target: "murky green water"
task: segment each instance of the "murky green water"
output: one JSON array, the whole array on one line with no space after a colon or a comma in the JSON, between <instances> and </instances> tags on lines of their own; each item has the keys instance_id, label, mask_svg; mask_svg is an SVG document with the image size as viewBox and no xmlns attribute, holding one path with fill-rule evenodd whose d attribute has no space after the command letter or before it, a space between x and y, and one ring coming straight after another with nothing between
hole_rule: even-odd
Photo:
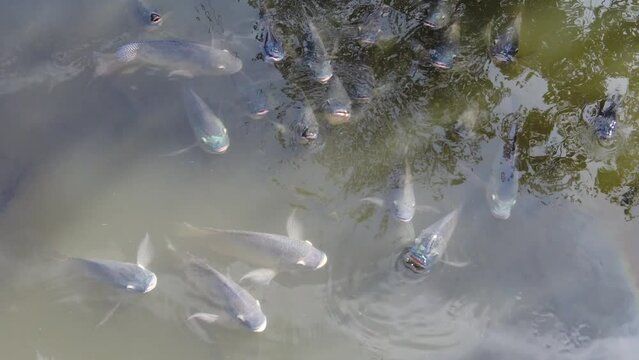
<instances>
[{"instance_id":1,"label":"murky green water","mask_svg":"<svg viewBox=\"0 0 639 360\"><path fill-rule=\"evenodd\" d=\"M460 53L452 70L443 71L429 65L428 49L435 47L442 32L426 29L418 20L430 2L385 1L393 10L383 20L379 43L363 49L355 39L358 24L373 7L369 1L270 1L289 57L278 65L263 62L257 35L258 5L252 1L147 1L166 15L160 30L143 31L123 0L96 3L88 0L52 1L30 0L0 4L0 285L0 347L4 359L34 359L38 351L47 359L327 359L632 359L639 347L636 290L639 255L636 243L639 175L636 86L639 63L639 3L631 1L528 1L463 1L457 13L461 30ZM268 318L268 329L260 334L219 326L204 326L209 343L193 332L185 318L202 304L202 299L187 290L181 270L165 247L167 239L175 241L171 226L180 221L223 228L285 233L287 216L296 207L307 238L328 254L328 264L316 272L278 275L270 285L253 290ZM148 69L94 78L93 52L112 52L126 42L141 39L182 38L209 44L211 33L238 35L226 45L242 59L245 72L267 92L272 109L264 119L250 119L231 76L201 77L188 82L226 123L231 144L226 154L215 156L195 149L176 156L162 156L194 142L181 99L182 81ZM289 125L304 98L319 107L325 87L303 73L300 26L307 16L315 23L333 60L334 71L346 84L353 81L352 65L370 65L377 81L372 102L355 108L350 123L331 127L320 117L320 147L297 145L273 123ZM461 268L442 266L424 277L407 276L395 266L408 227L380 209L361 203L361 198L386 194L391 174L404 163L405 155L414 174L417 203L436 207L442 213L418 212L411 223L418 232L454 208L464 206L448 252L469 264ZM159 275L155 291L125 301L106 324L97 326L114 303L80 283L61 286L47 264L64 255L135 262L137 245L147 231L157 252L149 268ZM508 221L492 217L484 190L459 170L468 167L485 180L508 132L501 124L515 112L523 119L517 140L521 176L518 200ZM510 20L521 9L523 18L518 62L498 67L487 56L486 30ZM581 111L587 105L604 99L612 90L624 94L616 137L604 146L596 141ZM236 280L250 268L246 264L211 253L201 254ZM474 105L478 112L462 133L458 131L462 114Z\"/></svg>"}]
</instances>

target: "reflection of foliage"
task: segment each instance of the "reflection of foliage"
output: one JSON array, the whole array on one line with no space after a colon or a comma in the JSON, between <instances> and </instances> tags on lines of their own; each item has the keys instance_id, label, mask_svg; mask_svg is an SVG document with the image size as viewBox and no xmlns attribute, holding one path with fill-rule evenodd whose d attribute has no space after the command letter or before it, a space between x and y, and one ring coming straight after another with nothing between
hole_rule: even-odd
<instances>
[{"instance_id":1,"label":"reflection of foliage","mask_svg":"<svg viewBox=\"0 0 639 360\"><path fill-rule=\"evenodd\" d=\"M402 160L405 145L409 145L408 159L416 175L436 190L448 185L456 174L457 162L474 163L481 161L480 144L502 135L500 130L504 115L488 114L512 94L514 86L526 89L528 78L537 76L545 81L547 87L543 96L543 109L522 99L517 106L525 117L518 139L522 188L543 199L566 198L578 201L580 196L602 194L626 207L628 216L632 217L630 209L639 203L636 189L639 185L639 137L631 127L639 108L632 87L639 79L635 71L639 66L639 30L636 26L637 13L632 11L632 0L614 1L597 7L587 8L584 2L573 0L556 2L490 1L464 3L457 16L462 29L462 42L457 65L451 71L437 71L428 64L428 51L434 47L441 34L422 27L419 20L429 8L406 1L383 1L391 10L385 20L394 38L380 46L362 49L354 38L358 24L374 7L365 2L311 2L302 9L294 0L271 1L273 11L278 14L295 14L288 20L278 17L284 29L300 29L303 21L307 16L316 20L336 63L364 63L372 68L377 81L374 99L355 116L352 124L329 129L326 146L317 159L343 181L346 192L378 190L386 186L385 180ZM624 115L621 120L626 130L609 157L603 160L594 155L587 123L580 118L583 106L606 97L606 80L613 78L628 78L630 85L623 102ZM496 79L487 55L487 30L496 31L520 11L524 12L518 64L496 69L509 84ZM473 102L478 103L481 110L471 136L460 136L453 129L459 116ZM309 92L315 85L306 84L290 59L280 68L284 77L298 85L286 90ZM316 102L320 99L311 91L306 96ZM290 98L301 98L289 93Z\"/></svg>"}]
</instances>

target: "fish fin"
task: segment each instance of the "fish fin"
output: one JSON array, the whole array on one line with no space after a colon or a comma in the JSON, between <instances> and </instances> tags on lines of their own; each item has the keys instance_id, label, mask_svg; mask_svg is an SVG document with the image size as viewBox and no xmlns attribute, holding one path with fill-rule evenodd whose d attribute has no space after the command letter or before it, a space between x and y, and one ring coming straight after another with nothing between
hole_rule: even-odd
<instances>
[{"instance_id":1,"label":"fish fin","mask_svg":"<svg viewBox=\"0 0 639 360\"><path fill-rule=\"evenodd\" d=\"M485 188L489 185L477 175L474 173L472 169L464 164L458 164L458 169L462 174L464 176L471 182L477 186L479 186L483 188Z\"/></svg>"},{"instance_id":2,"label":"fish fin","mask_svg":"<svg viewBox=\"0 0 639 360\"><path fill-rule=\"evenodd\" d=\"M145 236L140 243L138 247L137 254L137 264L142 267L145 268L150 264L154 256L154 250L150 241L149 233L146 233Z\"/></svg>"},{"instance_id":3,"label":"fish fin","mask_svg":"<svg viewBox=\"0 0 639 360\"><path fill-rule=\"evenodd\" d=\"M239 279L240 284L246 280L250 282L250 283L262 285L268 285L271 281L277 274L275 270L271 269L262 268L260 269L253 270L247 273Z\"/></svg>"},{"instance_id":4,"label":"fish fin","mask_svg":"<svg viewBox=\"0 0 639 360\"><path fill-rule=\"evenodd\" d=\"M120 306L122 302L118 302L104 317L97 325L96 327L100 327L103 325L110 319Z\"/></svg>"},{"instance_id":5,"label":"fish fin","mask_svg":"<svg viewBox=\"0 0 639 360\"><path fill-rule=\"evenodd\" d=\"M381 207L384 205L384 200L380 198L374 197L368 197L360 199L360 202L366 202L372 204L376 206Z\"/></svg>"},{"instance_id":6,"label":"fish fin","mask_svg":"<svg viewBox=\"0 0 639 360\"><path fill-rule=\"evenodd\" d=\"M171 251L174 252L178 251L177 250L177 248L170 239L166 236L165 235L165 240L166 248Z\"/></svg>"},{"instance_id":7,"label":"fish fin","mask_svg":"<svg viewBox=\"0 0 639 360\"><path fill-rule=\"evenodd\" d=\"M295 207L287 219L286 229L287 227L287 234L289 238L297 240L303 240L303 231L302 226L295 216L297 210Z\"/></svg>"},{"instance_id":8,"label":"fish fin","mask_svg":"<svg viewBox=\"0 0 639 360\"><path fill-rule=\"evenodd\" d=\"M109 54L94 52L93 55L93 61L95 69L94 72L94 76L98 77L110 74L119 70L124 66L123 62L119 61L118 57L114 54Z\"/></svg>"},{"instance_id":9,"label":"fish fin","mask_svg":"<svg viewBox=\"0 0 639 360\"><path fill-rule=\"evenodd\" d=\"M178 70L174 70L172 71L168 74L168 78L171 80L182 77L188 78L190 79L194 77L194 75L190 72L186 70L182 69Z\"/></svg>"},{"instance_id":10,"label":"fish fin","mask_svg":"<svg viewBox=\"0 0 639 360\"><path fill-rule=\"evenodd\" d=\"M200 312L201 313L196 313L191 315L187 318L187 322L195 319L208 323L212 323L216 322L219 318L219 316L215 314L210 313L206 313Z\"/></svg>"},{"instance_id":11,"label":"fish fin","mask_svg":"<svg viewBox=\"0 0 639 360\"><path fill-rule=\"evenodd\" d=\"M187 152L194 148L198 146L197 143L192 144L184 148L179 149L175 151L170 152L165 154L161 154L160 156L165 157L170 157L180 155Z\"/></svg>"},{"instance_id":12,"label":"fish fin","mask_svg":"<svg viewBox=\"0 0 639 360\"><path fill-rule=\"evenodd\" d=\"M422 212L429 212L440 213L440 210L432 206L424 205L417 205L415 208L415 210Z\"/></svg>"},{"instance_id":13,"label":"fish fin","mask_svg":"<svg viewBox=\"0 0 639 360\"><path fill-rule=\"evenodd\" d=\"M453 261L449 260L447 256L445 255L439 260L443 263L450 266L459 268L464 267L470 264L470 262L463 262Z\"/></svg>"},{"instance_id":14,"label":"fish fin","mask_svg":"<svg viewBox=\"0 0 639 360\"><path fill-rule=\"evenodd\" d=\"M206 228L200 228L186 222L182 222L177 224L175 228L175 232L176 236L181 237L201 237L211 235L213 231L211 231Z\"/></svg>"}]
</instances>

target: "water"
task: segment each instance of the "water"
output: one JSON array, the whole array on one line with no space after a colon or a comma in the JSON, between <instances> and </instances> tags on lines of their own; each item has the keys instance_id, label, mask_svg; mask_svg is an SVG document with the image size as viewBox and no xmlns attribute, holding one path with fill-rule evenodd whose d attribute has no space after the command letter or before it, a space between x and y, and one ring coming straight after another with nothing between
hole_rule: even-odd
<instances>
[{"instance_id":1,"label":"water","mask_svg":"<svg viewBox=\"0 0 639 360\"><path fill-rule=\"evenodd\" d=\"M259 18L256 2L148 2L167 15L160 30L144 31L121 0L100 4L87 0L57 1L29 0L0 6L0 108L3 130L0 134L0 285L1 350L6 359L35 359L37 351L47 358L64 359L282 358L421 359L632 359L638 348L636 287L639 259L635 242L639 153L634 123L639 107L636 98L639 6L636 2L538 1L524 5L519 61L510 67L497 67L486 57L485 26L508 21L520 7L512 1L461 1L461 53L452 71L440 71L428 66L429 56L419 49L434 48L439 33L417 26L421 3L385 2L396 10L384 18L378 44L362 50L356 40L356 22L373 8L366 2L271 2L289 58L276 66L263 62L253 28ZM205 327L210 344L192 332L185 318L205 305L203 299L187 290L181 269L164 245L175 222L285 234L286 217L296 206L308 240L328 254L328 266L311 273L278 275L271 285L253 290L268 318L268 329L260 334L217 326ZM140 39L182 38L209 44L211 33L244 34L227 45L243 59L244 71L266 90L274 107L264 119L249 118L231 77L195 78L190 84L225 122L232 144L225 155L215 156L195 150L173 157L161 156L194 142L181 101L182 80L167 80L165 73L146 70L94 79L92 52L111 52L125 42ZM302 73L298 28L304 16L311 16L333 58L334 71L348 83L348 63L372 66L377 84L371 104L354 111L351 124L330 127L320 118L322 146L310 149L293 143L270 122L289 124L304 98L317 106L325 89ZM437 207L443 214L418 212L412 224L418 232L450 210L464 205L448 250L452 260L470 262L463 269L442 265L425 277L413 277L394 264L411 231L383 211L360 202L361 197L385 195L393 169L403 166L404 146L415 178L416 203ZM114 304L86 283L65 283L46 265L63 255L135 262L135 249L147 231L157 252L149 268L158 274L158 288L142 297L127 299L104 325L97 326ZM464 177L458 168L468 166L486 181L505 134L500 121L515 110L524 116L518 139L520 180L519 198L508 221L492 218L482 188ZM616 89L625 93L619 131L613 144L596 144L580 110ZM249 267L243 263L209 253L206 258L237 280ZM480 110L475 125L461 135L454 132L458 117L474 102Z\"/></svg>"}]
</instances>

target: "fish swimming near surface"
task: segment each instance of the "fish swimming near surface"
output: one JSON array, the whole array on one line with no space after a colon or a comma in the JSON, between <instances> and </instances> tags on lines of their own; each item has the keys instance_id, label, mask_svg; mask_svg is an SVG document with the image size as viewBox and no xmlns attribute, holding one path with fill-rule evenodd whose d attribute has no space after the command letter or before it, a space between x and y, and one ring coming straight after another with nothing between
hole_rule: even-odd
<instances>
[{"instance_id":1,"label":"fish swimming near surface","mask_svg":"<svg viewBox=\"0 0 639 360\"><path fill-rule=\"evenodd\" d=\"M203 260L192 257L187 263L186 267L187 278L196 284L198 288L202 289L213 301L220 305L231 318L239 322L246 328L253 332L262 332L266 329L267 323L267 319L261 308L260 302L253 297L250 293L228 277L222 274L213 268ZM217 322L220 318L220 315L203 312L198 312L189 316L188 321L197 320L195 319L209 323Z\"/></svg>"},{"instance_id":2,"label":"fish swimming near surface","mask_svg":"<svg viewBox=\"0 0 639 360\"><path fill-rule=\"evenodd\" d=\"M208 153L215 154L222 154L226 152L230 144L227 130L222 121L219 117L215 115L205 102L189 87L183 87L183 99L188 119L195 136L197 145L203 150Z\"/></svg>"},{"instance_id":3,"label":"fish swimming near surface","mask_svg":"<svg viewBox=\"0 0 639 360\"><path fill-rule=\"evenodd\" d=\"M199 228L187 223L178 224L177 235L185 241L199 241L205 248L220 254L239 259L248 263L263 267L244 276L240 281L247 280L263 284L268 284L278 271L287 271L292 272L317 270L323 267L327 262L326 254L313 246L311 242L303 239L302 229L293 211L287 220L287 228L288 236L266 233L236 230L224 230L207 227Z\"/></svg>"},{"instance_id":4,"label":"fish swimming near surface","mask_svg":"<svg viewBox=\"0 0 639 360\"><path fill-rule=\"evenodd\" d=\"M595 137L602 141L608 141L614 138L618 128L618 115L622 99L622 94L616 93L607 97L606 99L594 104L589 105L584 108L583 115L584 120L589 123L592 128Z\"/></svg>"},{"instance_id":5,"label":"fish swimming near surface","mask_svg":"<svg viewBox=\"0 0 639 360\"><path fill-rule=\"evenodd\" d=\"M333 70L330 58L318 31L314 24L309 20L304 30L303 39L304 63L310 70L314 79L321 83L327 83L333 76Z\"/></svg>"},{"instance_id":6,"label":"fish swimming near surface","mask_svg":"<svg viewBox=\"0 0 639 360\"><path fill-rule=\"evenodd\" d=\"M501 154L495 160L492 171L492 174L487 186L487 197L491 212L496 217L500 219L508 219L517 200L519 185L519 173L516 167L517 157L517 137L519 126L519 118L516 116L510 125L510 130L507 138L504 142Z\"/></svg>"},{"instance_id":7,"label":"fish swimming near surface","mask_svg":"<svg viewBox=\"0 0 639 360\"><path fill-rule=\"evenodd\" d=\"M458 0L437 0L433 8L429 10L426 17L423 21L423 25L434 30L438 30L443 28L447 26L451 22L456 9L458 4Z\"/></svg>"},{"instance_id":8,"label":"fish swimming near surface","mask_svg":"<svg viewBox=\"0 0 639 360\"><path fill-rule=\"evenodd\" d=\"M256 119L261 118L268 114L270 110L267 97L263 89L259 87L257 83L242 71L241 71L233 75L233 79L243 99L246 103L247 108L251 116Z\"/></svg>"},{"instance_id":9,"label":"fish swimming near surface","mask_svg":"<svg viewBox=\"0 0 639 360\"><path fill-rule=\"evenodd\" d=\"M348 72L348 76L344 78L345 87L348 94L352 101L359 104L370 102L374 94L375 81L374 72L370 66L362 64L357 65L343 66L344 71Z\"/></svg>"},{"instance_id":10,"label":"fish swimming near surface","mask_svg":"<svg viewBox=\"0 0 639 360\"><path fill-rule=\"evenodd\" d=\"M459 22L454 22L445 31L442 42L431 52L431 62L433 66L440 69L447 70L452 68L459 51L460 37L460 27Z\"/></svg>"},{"instance_id":11,"label":"fish swimming near surface","mask_svg":"<svg viewBox=\"0 0 639 360\"><path fill-rule=\"evenodd\" d=\"M381 198L369 197L361 199L361 201L368 202L380 206L387 205L394 218L402 222L410 222L413 218L417 209L438 212L435 208L427 206L417 206L415 197L413 176L406 158L404 161L404 171L400 173L395 172L391 178L391 189L387 201Z\"/></svg>"},{"instance_id":12,"label":"fish swimming near surface","mask_svg":"<svg viewBox=\"0 0 639 360\"><path fill-rule=\"evenodd\" d=\"M275 28L271 19L266 10L262 10L260 14L260 20L259 20L262 32L261 34L262 40L262 51L265 61L275 63L282 62L286 57L286 52L283 45L279 37L276 33Z\"/></svg>"},{"instance_id":13,"label":"fish swimming near surface","mask_svg":"<svg viewBox=\"0 0 639 360\"><path fill-rule=\"evenodd\" d=\"M299 143L303 144L307 144L317 140L319 133L319 125L315 116L314 112L312 108L308 103L304 102L304 104L300 113L293 122L293 133Z\"/></svg>"},{"instance_id":14,"label":"fish swimming near surface","mask_svg":"<svg viewBox=\"0 0 639 360\"><path fill-rule=\"evenodd\" d=\"M522 17L521 11L510 24L500 33L493 39L490 49L490 53L493 59L498 63L502 63L506 64L515 62L519 49L519 38L521 29Z\"/></svg>"},{"instance_id":15,"label":"fish swimming near surface","mask_svg":"<svg viewBox=\"0 0 639 360\"><path fill-rule=\"evenodd\" d=\"M457 223L459 215L460 209L456 209L421 232L418 237L414 240L414 244L403 252L400 256L400 260L407 268L416 273L421 274L430 272L440 262L450 265L459 267L466 266L466 263L456 263L445 259L445 253Z\"/></svg>"},{"instance_id":16,"label":"fish swimming near surface","mask_svg":"<svg viewBox=\"0 0 639 360\"><path fill-rule=\"evenodd\" d=\"M134 69L143 66L159 68L167 71L169 77L181 77L192 78L196 76L215 75L226 75L236 73L242 69L242 61L226 49L220 49L210 46L182 40L151 40L128 43L122 46L113 54L94 53L95 76L101 76L127 68Z\"/></svg>"},{"instance_id":17,"label":"fish swimming near surface","mask_svg":"<svg viewBox=\"0 0 639 360\"><path fill-rule=\"evenodd\" d=\"M358 32L357 39L360 45L364 47L373 45L376 43L380 33L382 30L382 21L386 11L387 11L387 7L383 4L379 4L366 16L360 25L358 25Z\"/></svg>"},{"instance_id":18,"label":"fish swimming near surface","mask_svg":"<svg viewBox=\"0 0 639 360\"><path fill-rule=\"evenodd\" d=\"M332 125L336 125L349 122L352 112L352 102L340 78L334 75L328 84L328 88L326 92L326 98L321 108L328 122Z\"/></svg>"}]
</instances>

